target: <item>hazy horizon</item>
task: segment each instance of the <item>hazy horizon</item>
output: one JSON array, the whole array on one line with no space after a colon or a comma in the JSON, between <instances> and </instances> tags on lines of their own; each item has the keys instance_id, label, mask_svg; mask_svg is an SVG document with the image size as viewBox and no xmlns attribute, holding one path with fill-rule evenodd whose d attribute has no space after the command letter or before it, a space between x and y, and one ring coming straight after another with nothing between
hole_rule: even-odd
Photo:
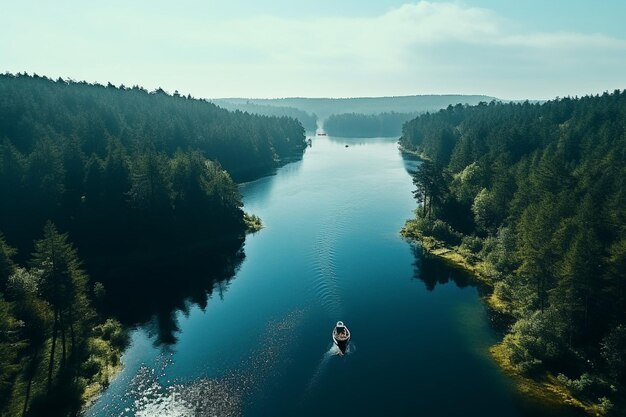
<instances>
[{"instance_id":1,"label":"hazy horizon","mask_svg":"<svg viewBox=\"0 0 626 417\"><path fill-rule=\"evenodd\" d=\"M535 0L519 4L490 0L442 1L382 0L371 4L350 0L321 0L313 4L296 4L282 0L260 3L250 0L216 1L184 0L176 4L141 1L130 3L119 0L86 4L77 0L53 2L27 0L4 5L6 21L0 28L0 72L28 72L55 78L129 86L136 85L205 98L336 98L391 97L419 95L484 95L506 100L545 100L557 97L591 95L626 88L626 30L621 23L626 4L615 0L594 4L583 1L556 0L548 4Z\"/></svg>"},{"instance_id":2,"label":"hazy horizon","mask_svg":"<svg viewBox=\"0 0 626 417\"><path fill-rule=\"evenodd\" d=\"M492 97L488 95L484 94L455 94L453 93L439 94L433 93L435 94L412 94L392 95L370 96L339 96L335 97L321 96L316 97L308 96L296 96L274 97L248 97L242 96L220 97L207 97L207 99L216 100L289 100L293 99L322 100L339 100L362 99L398 98L407 97L432 96L479 96ZM501 99L498 97L493 97L494 98Z\"/></svg>"}]
</instances>

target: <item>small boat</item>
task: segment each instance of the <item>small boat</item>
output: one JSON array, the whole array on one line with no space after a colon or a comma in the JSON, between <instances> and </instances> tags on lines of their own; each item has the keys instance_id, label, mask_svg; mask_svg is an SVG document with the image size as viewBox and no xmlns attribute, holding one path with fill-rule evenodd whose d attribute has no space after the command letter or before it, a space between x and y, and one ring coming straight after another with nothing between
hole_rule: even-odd
<instances>
[{"instance_id":1,"label":"small boat","mask_svg":"<svg viewBox=\"0 0 626 417\"><path fill-rule=\"evenodd\" d=\"M338 321L332 333L332 338L334 343L339 349L342 355L345 353L346 349L351 337L351 333L342 321Z\"/></svg>"},{"instance_id":2,"label":"small boat","mask_svg":"<svg viewBox=\"0 0 626 417\"><path fill-rule=\"evenodd\" d=\"M326 136L328 135L324 132L319 132L318 131L317 136Z\"/></svg>"}]
</instances>

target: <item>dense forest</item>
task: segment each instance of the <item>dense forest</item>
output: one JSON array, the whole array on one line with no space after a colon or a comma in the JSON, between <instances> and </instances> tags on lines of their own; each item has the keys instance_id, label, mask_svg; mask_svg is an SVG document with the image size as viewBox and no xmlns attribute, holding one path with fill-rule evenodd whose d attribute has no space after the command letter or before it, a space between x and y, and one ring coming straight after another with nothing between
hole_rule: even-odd
<instances>
[{"instance_id":1,"label":"dense forest","mask_svg":"<svg viewBox=\"0 0 626 417\"><path fill-rule=\"evenodd\" d=\"M402 127L404 123L416 117L418 113L403 113L389 112L369 115L354 113L335 114L330 116L324 123L324 130L330 135L344 137L385 137L400 136L402 132Z\"/></svg>"},{"instance_id":2,"label":"dense forest","mask_svg":"<svg viewBox=\"0 0 626 417\"><path fill-rule=\"evenodd\" d=\"M282 117L284 116L296 119L302 124L306 131L312 132L317 129L317 116L294 107L275 106L258 104L248 101L243 102L238 100L233 103L226 99L213 99L212 102L225 109L232 111L239 111L266 116L271 116Z\"/></svg>"},{"instance_id":3,"label":"dense forest","mask_svg":"<svg viewBox=\"0 0 626 417\"><path fill-rule=\"evenodd\" d=\"M44 77L6 74L0 77L0 194L4 197L0 206L0 228L11 245L17 247L19 260L28 254L32 243L47 220L52 220L63 230L68 232L81 251L92 249L95 254L108 247L104 242L117 241L115 251L125 253L132 248L149 246L156 242L188 240L191 235L208 237L241 231L243 214L235 180L243 180L271 171L283 160L301 155L306 146L302 125L294 119L260 116L224 110L210 103L158 90L150 93L139 87L90 85L82 82L53 81ZM128 239L122 242L115 238L122 233Z\"/></svg>"},{"instance_id":4,"label":"dense forest","mask_svg":"<svg viewBox=\"0 0 626 417\"><path fill-rule=\"evenodd\" d=\"M421 240L427 248L460 255L467 266L482 275L494 288L488 303L511 321L503 340L492 351L502 365L537 381L554 380L590 411L623 415L626 379L626 166L626 91L598 96L558 99L541 104L484 102L476 106L452 106L435 113L422 115L404 126L401 147L422 155L423 161L414 177L415 195L419 203L415 219L407 222L404 235Z\"/></svg>"},{"instance_id":5,"label":"dense forest","mask_svg":"<svg viewBox=\"0 0 626 417\"><path fill-rule=\"evenodd\" d=\"M172 339L171 309L178 307L182 299L191 296L203 305L214 280L232 276L240 255L245 228L241 199L236 182L271 172L280 163L301 155L306 147L303 127L296 119L229 112L203 100L136 87L90 84L24 74L0 75L0 265L0 415L44 415L43 410L55 410L60 416L78 412L85 391L106 383L125 343L125 332L114 316L130 325L148 319L152 313L164 312L159 339Z\"/></svg>"}]
</instances>

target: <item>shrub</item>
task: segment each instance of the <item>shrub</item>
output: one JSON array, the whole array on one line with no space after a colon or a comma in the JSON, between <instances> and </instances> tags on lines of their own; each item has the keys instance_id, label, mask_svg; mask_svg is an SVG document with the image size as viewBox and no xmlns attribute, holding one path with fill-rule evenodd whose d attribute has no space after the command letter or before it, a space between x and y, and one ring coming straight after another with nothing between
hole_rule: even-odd
<instances>
[{"instance_id":1,"label":"shrub","mask_svg":"<svg viewBox=\"0 0 626 417\"><path fill-rule=\"evenodd\" d=\"M556 310L549 308L543 312L535 311L528 316L520 319L513 326L510 334L506 336L504 341L509 349L511 362L523 372L531 372L546 360L554 360L558 358L567 350L565 342L565 329L560 316Z\"/></svg>"},{"instance_id":2,"label":"shrub","mask_svg":"<svg viewBox=\"0 0 626 417\"><path fill-rule=\"evenodd\" d=\"M600 397L599 399L598 397L599 404L598 402L598 407L601 413L605 415L612 411L614 407L613 403L606 397Z\"/></svg>"},{"instance_id":3,"label":"shrub","mask_svg":"<svg viewBox=\"0 0 626 417\"><path fill-rule=\"evenodd\" d=\"M482 251L483 245L483 240L476 236L463 236L461 242L460 249L468 252L472 254L476 255Z\"/></svg>"},{"instance_id":4,"label":"shrub","mask_svg":"<svg viewBox=\"0 0 626 417\"><path fill-rule=\"evenodd\" d=\"M558 381L568 388L571 393L578 397L583 397L591 400L597 398L602 395L611 393L610 386L607 381L597 376L588 373L584 373L577 379L571 379L561 373L557 377Z\"/></svg>"},{"instance_id":5,"label":"shrub","mask_svg":"<svg viewBox=\"0 0 626 417\"><path fill-rule=\"evenodd\" d=\"M112 347L119 350L122 350L128 345L129 341L128 333L118 321L111 319L107 319L104 323L98 326L94 329L94 334L104 340L109 341Z\"/></svg>"},{"instance_id":6,"label":"shrub","mask_svg":"<svg viewBox=\"0 0 626 417\"><path fill-rule=\"evenodd\" d=\"M613 329L602 341L601 346L601 354L606 363L610 375L617 380L625 379L626 375L626 358L624 354L626 350L626 326L620 324Z\"/></svg>"},{"instance_id":7,"label":"shrub","mask_svg":"<svg viewBox=\"0 0 626 417\"><path fill-rule=\"evenodd\" d=\"M101 362L93 357L91 357L85 361L82 366L82 373L87 379L91 379L94 376L99 373L102 368Z\"/></svg>"},{"instance_id":8,"label":"shrub","mask_svg":"<svg viewBox=\"0 0 626 417\"><path fill-rule=\"evenodd\" d=\"M457 232L449 225L445 222L441 220L435 220L431 232L431 236L450 244L455 245L460 244L462 236L459 232Z\"/></svg>"},{"instance_id":9,"label":"shrub","mask_svg":"<svg viewBox=\"0 0 626 417\"><path fill-rule=\"evenodd\" d=\"M528 374L539 369L542 364L542 361L532 356L527 349L521 344L516 334L507 334L504 338L502 344L502 354L511 364L515 368L522 373Z\"/></svg>"}]
</instances>

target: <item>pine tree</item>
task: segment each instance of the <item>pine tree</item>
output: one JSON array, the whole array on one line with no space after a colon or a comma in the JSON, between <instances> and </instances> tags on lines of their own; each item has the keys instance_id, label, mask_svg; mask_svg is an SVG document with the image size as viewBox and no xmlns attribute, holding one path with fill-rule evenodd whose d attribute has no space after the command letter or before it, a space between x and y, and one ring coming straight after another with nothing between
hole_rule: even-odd
<instances>
[{"instance_id":1,"label":"pine tree","mask_svg":"<svg viewBox=\"0 0 626 417\"><path fill-rule=\"evenodd\" d=\"M4 298L2 292L0 292L0 414L4 415L3 406L7 404L16 374L19 368L16 362L17 356L17 351L15 348L16 321L11 312L11 306Z\"/></svg>"},{"instance_id":2,"label":"pine tree","mask_svg":"<svg viewBox=\"0 0 626 417\"><path fill-rule=\"evenodd\" d=\"M14 272L15 265L12 259L16 253L15 249L11 248L6 242L1 232L0 234L0 291L2 291L6 288L6 284L10 275Z\"/></svg>"},{"instance_id":3,"label":"pine tree","mask_svg":"<svg viewBox=\"0 0 626 417\"><path fill-rule=\"evenodd\" d=\"M32 386L44 353L45 342L49 336L52 312L48 303L38 297L41 283L41 276L38 270L29 271L23 268L18 268L9 280L8 291L14 302L14 313L16 317L22 324L20 335L22 348L19 353L21 358L22 377L27 381L24 396L23 415L26 415L29 405L32 390Z\"/></svg>"},{"instance_id":4,"label":"pine tree","mask_svg":"<svg viewBox=\"0 0 626 417\"><path fill-rule=\"evenodd\" d=\"M61 338L61 368L66 366L68 357L72 354L83 337L85 323L91 319L93 314L90 310L86 296L86 276L81 269L76 250L69 241L67 235L59 233L53 223L49 222L44 227L43 238L35 242L35 251L33 255L32 267L41 271L41 287L43 298L50 304L53 314L52 341L49 357L48 380L48 390L51 390L55 361L57 345L59 334ZM67 335L69 331L70 352L67 348Z\"/></svg>"},{"instance_id":5,"label":"pine tree","mask_svg":"<svg viewBox=\"0 0 626 417\"><path fill-rule=\"evenodd\" d=\"M413 193L417 201L422 204L422 217L432 217L434 209L442 204L446 195L446 185L442 171L442 167L429 160L423 160L413 177L413 182L417 189Z\"/></svg>"},{"instance_id":6,"label":"pine tree","mask_svg":"<svg viewBox=\"0 0 626 417\"><path fill-rule=\"evenodd\" d=\"M150 149L147 153L143 154L134 162L132 172L132 184L130 192L130 200L133 207L152 216L166 215L171 211L172 197L172 188L170 172L170 168L166 157Z\"/></svg>"}]
</instances>

